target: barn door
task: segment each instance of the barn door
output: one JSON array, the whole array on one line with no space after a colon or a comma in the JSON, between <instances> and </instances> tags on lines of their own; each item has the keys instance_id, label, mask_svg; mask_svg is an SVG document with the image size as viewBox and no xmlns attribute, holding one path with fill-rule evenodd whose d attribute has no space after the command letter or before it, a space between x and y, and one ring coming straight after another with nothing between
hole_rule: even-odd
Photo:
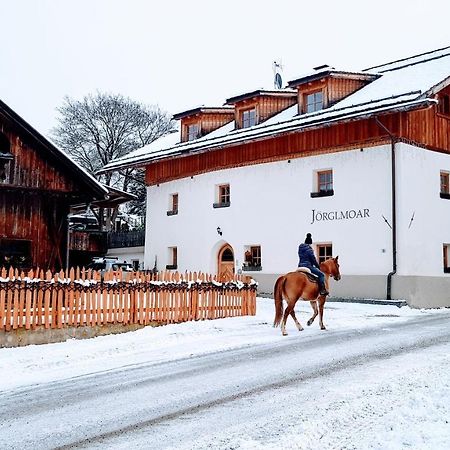
<instances>
[{"instance_id":1,"label":"barn door","mask_svg":"<svg viewBox=\"0 0 450 450\"><path fill-rule=\"evenodd\" d=\"M232 248L229 244L225 244L219 251L218 256L218 276L220 281L225 281L233 279L234 275L234 266L235 268L234 259L234 253Z\"/></svg>"}]
</instances>

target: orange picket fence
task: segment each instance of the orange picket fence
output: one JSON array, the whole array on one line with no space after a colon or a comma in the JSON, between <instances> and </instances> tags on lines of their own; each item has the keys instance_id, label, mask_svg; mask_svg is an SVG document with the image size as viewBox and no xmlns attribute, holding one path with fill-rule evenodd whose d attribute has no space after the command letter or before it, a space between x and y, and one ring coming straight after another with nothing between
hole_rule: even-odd
<instances>
[{"instance_id":1,"label":"orange picket fence","mask_svg":"<svg viewBox=\"0 0 450 450\"><path fill-rule=\"evenodd\" d=\"M256 315L256 285L251 278L239 275L226 282L220 282L213 276L202 273L192 273L164 272L157 273L131 272L107 272L103 274L89 270L71 270L54 274L38 270L26 273L2 269L0 273L0 330L8 331L20 328L28 329L105 325L115 323L130 324L171 323L249 315Z\"/></svg>"}]
</instances>

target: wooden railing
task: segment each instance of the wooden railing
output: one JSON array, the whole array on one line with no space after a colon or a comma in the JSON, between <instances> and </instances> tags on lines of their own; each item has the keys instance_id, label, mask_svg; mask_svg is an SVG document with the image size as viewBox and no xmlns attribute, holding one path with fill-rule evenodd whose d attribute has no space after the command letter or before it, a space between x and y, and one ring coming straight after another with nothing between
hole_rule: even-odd
<instances>
[{"instance_id":1,"label":"wooden railing","mask_svg":"<svg viewBox=\"0 0 450 450\"><path fill-rule=\"evenodd\" d=\"M0 273L0 330L8 331L23 328L27 330L39 328L56 328L103 325L114 323L130 324L171 323L256 314L256 284L247 276L237 276L232 280L222 283L218 282L216 278L203 273L184 273L162 272L157 274L137 272L107 272L103 274L94 271L77 269L55 274L38 270L26 273L2 269Z\"/></svg>"},{"instance_id":2,"label":"wooden railing","mask_svg":"<svg viewBox=\"0 0 450 450\"><path fill-rule=\"evenodd\" d=\"M108 248L115 248L132 247L143 246L145 243L145 230L139 230L135 231L113 232L108 232L107 241Z\"/></svg>"}]
</instances>

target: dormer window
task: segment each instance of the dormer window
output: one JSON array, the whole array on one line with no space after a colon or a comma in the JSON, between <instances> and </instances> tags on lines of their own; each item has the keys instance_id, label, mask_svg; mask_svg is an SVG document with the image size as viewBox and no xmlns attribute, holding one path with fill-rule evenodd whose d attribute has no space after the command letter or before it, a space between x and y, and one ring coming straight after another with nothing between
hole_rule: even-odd
<instances>
[{"instance_id":1,"label":"dormer window","mask_svg":"<svg viewBox=\"0 0 450 450\"><path fill-rule=\"evenodd\" d=\"M321 110L323 109L323 95L322 91L318 91L313 93L307 94L305 94L305 113L309 113Z\"/></svg>"},{"instance_id":2,"label":"dormer window","mask_svg":"<svg viewBox=\"0 0 450 450\"><path fill-rule=\"evenodd\" d=\"M242 128L252 127L252 126L256 125L256 110L257 109L253 108L252 109L246 110L242 112Z\"/></svg>"},{"instance_id":3,"label":"dormer window","mask_svg":"<svg viewBox=\"0 0 450 450\"><path fill-rule=\"evenodd\" d=\"M197 139L199 136L199 125L197 124L192 124L187 126L187 140L190 141Z\"/></svg>"}]
</instances>

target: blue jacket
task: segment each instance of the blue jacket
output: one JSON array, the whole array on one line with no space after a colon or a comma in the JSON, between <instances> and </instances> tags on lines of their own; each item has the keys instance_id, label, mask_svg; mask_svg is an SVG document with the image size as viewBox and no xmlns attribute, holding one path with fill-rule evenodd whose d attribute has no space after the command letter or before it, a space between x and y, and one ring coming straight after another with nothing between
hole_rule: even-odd
<instances>
[{"instance_id":1,"label":"blue jacket","mask_svg":"<svg viewBox=\"0 0 450 450\"><path fill-rule=\"evenodd\" d=\"M298 250L299 260L298 267L306 267L310 269L313 267L315 267L319 268L319 265L315 256L313 250L310 245L303 243L301 245L300 243Z\"/></svg>"}]
</instances>

